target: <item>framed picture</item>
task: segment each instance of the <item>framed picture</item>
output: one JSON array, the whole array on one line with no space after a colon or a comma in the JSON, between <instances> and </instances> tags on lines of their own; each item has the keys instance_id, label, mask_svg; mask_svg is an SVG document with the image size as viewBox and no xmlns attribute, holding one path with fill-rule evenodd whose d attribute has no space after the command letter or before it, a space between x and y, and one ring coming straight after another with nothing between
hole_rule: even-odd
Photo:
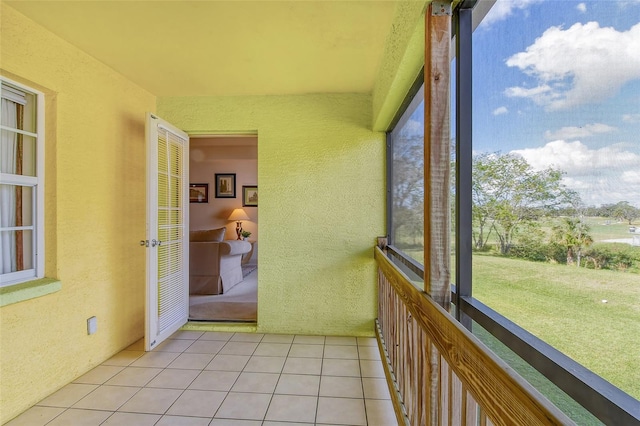
<instances>
[{"instance_id":1,"label":"framed picture","mask_svg":"<svg viewBox=\"0 0 640 426\"><path fill-rule=\"evenodd\" d=\"M236 198L236 174L217 174L216 172L215 177L216 187L215 198Z\"/></svg>"},{"instance_id":2,"label":"framed picture","mask_svg":"<svg viewBox=\"0 0 640 426\"><path fill-rule=\"evenodd\" d=\"M256 184L251 186L243 186L242 188L243 190L242 205L246 207L258 207L258 188Z\"/></svg>"},{"instance_id":3,"label":"framed picture","mask_svg":"<svg viewBox=\"0 0 640 426\"><path fill-rule=\"evenodd\" d=\"M208 203L208 183L194 183L189 185L189 199L191 203Z\"/></svg>"}]
</instances>

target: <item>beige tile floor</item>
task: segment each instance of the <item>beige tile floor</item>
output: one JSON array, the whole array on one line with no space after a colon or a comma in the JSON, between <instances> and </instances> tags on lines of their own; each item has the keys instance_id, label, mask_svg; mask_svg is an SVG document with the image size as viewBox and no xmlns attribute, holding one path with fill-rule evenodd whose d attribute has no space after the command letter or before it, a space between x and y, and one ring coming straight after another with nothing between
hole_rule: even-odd
<instances>
[{"instance_id":1,"label":"beige tile floor","mask_svg":"<svg viewBox=\"0 0 640 426\"><path fill-rule=\"evenodd\" d=\"M43 400L6 425L48 425L83 426L87 425L226 426L373 425L394 426L396 422L375 338L369 338L179 331L152 352L144 353L142 342L138 342Z\"/></svg>"}]
</instances>

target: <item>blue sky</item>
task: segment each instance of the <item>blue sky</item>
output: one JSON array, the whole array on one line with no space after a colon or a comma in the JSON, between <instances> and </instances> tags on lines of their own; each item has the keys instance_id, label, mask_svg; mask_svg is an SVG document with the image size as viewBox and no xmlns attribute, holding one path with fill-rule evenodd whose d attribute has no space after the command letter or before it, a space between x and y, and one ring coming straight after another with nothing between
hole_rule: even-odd
<instances>
[{"instance_id":1,"label":"blue sky","mask_svg":"<svg viewBox=\"0 0 640 426\"><path fill-rule=\"evenodd\" d=\"M474 152L518 152L535 168L557 167L565 172L565 184L580 193L586 205L596 205L626 201L640 208L640 0L602 0L592 1L556 0L499 0L474 33L474 103Z\"/></svg>"}]
</instances>

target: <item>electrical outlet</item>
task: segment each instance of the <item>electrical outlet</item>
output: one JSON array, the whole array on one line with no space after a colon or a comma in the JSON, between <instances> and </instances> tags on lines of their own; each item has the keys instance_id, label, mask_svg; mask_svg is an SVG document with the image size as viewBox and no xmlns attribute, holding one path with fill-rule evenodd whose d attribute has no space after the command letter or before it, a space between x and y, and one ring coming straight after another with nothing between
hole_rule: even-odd
<instances>
[{"instance_id":1,"label":"electrical outlet","mask_svg":"<svg viewBox=\"0 0 640 426\"><path fill-rule=\"evenodd\" d=\"M87 330L88 336L97 332L97 318L94 316L88 319L87 320Z\"/></svg>"}]
</instances>

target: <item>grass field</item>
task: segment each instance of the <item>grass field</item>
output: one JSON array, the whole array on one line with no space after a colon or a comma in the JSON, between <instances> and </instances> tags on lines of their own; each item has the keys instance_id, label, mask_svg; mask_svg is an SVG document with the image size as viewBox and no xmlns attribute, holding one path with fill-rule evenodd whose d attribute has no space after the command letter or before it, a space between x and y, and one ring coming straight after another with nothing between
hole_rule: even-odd
<instances>
[{"instance_id":1,"label":"grass field","mask_svg":"<svg viewBox=\"0 0 640 426\"><path fill-rule=\"evenodd\" d=\"M631 236L628 230L630 225L626 222L609 221L605 218L593 217L588 217L583 220L590 226L590 234L596 242L611 239L630 238ZM634 221L632 226L640 226L639 221Z\"/></svg>"},{"instance_id":2,"label":"grass field","mask_svg":"<svg viewBox=\"0 0 640 426\"><path fill-rule=\"evenodd\" d=\"M637 399L640 399L640 274L606 270L596 270L474 253L473 260L473 293L476 298ZM580 425L596 425L600 423L546 379L485 331L476 326L474 333L489 347ZM623 238L628 226L600 225L601 229L596 229L598 239ZM423 251L411 253L414 258L422 259Z\"/></svg>"},{"instance_id":3,"label":"grass field","mask_svg":"<svg viewBox=\"0 0 640 426\"><path fill-rule=\"evenodd\" d=\"M600 242L606 240L614 239L631 238L631 234L629 232L629 224L625 221L618 221L600 217L586 217L582 219L590 228L589 234L593 238L594 242ZM541 229L544 230L547 236L551 235L551 231L554 225L560 224L560 219L556 218L547 218L539 222ZM634 226L639 226L640 221L632 222ZM497 240L493 243L497 244Z\"/></svg>"},{"instance_id":4,"label":"grass field","mask_svg":"<svg viewBox=\"0 0 640 426\"><path fill-rule=\"evenodd\" d=\"M482 328L477 324L473 325L473 333L499 357L509 365L535 388L539 391L557 407L574 421L576 425L585 426L600 426L604 424L596 418L586 409L572 399L560 389L516 354L500 342L487 331Z\"/></svg>"},{"instance_id":5,"label":"grass field","mask_svg":"<svg viewBox=\"0 0 640 426\"><path fill-rule=\"evenodd\" d=\"M602 270L593 270L489 256L474 255L474 296L500 313L636 398L640 400L640 275Z\"/></svg>"}]
</instances>

